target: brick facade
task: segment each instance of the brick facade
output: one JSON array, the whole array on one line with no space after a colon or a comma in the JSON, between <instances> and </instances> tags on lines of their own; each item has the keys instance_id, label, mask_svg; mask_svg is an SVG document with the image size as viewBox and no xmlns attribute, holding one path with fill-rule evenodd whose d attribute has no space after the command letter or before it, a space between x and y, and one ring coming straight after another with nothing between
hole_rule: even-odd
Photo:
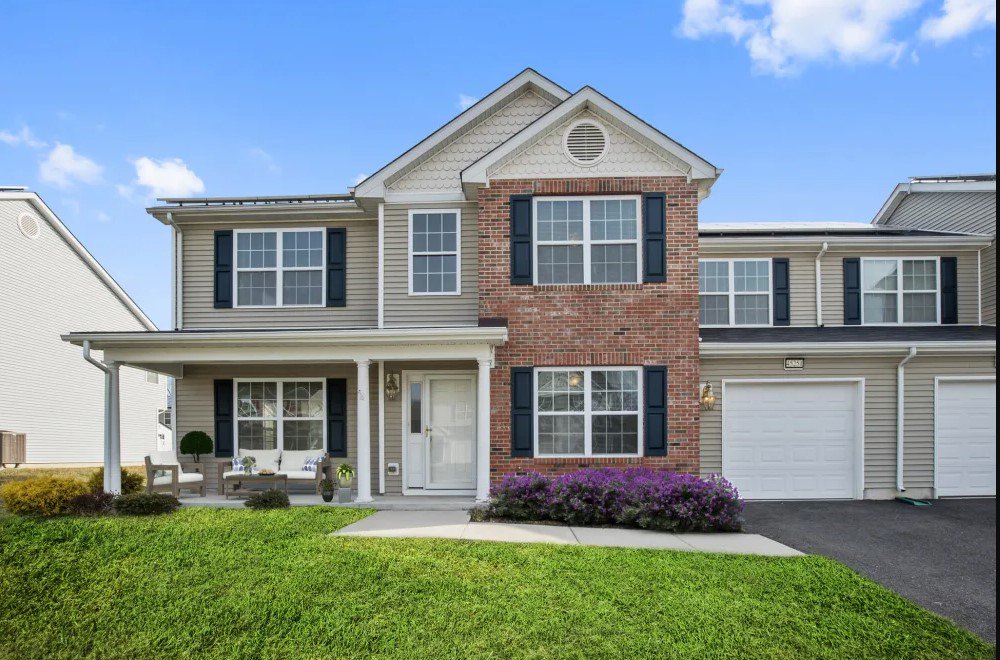
<instances>
[{"instance_id":1,"label":"brick facade","mask_svg":"<svg viewBox=\"0 0 1000 660\"><path fill-rule=\"evenodd\" d=\"M481 319L507 319L509 342L497 349L491 387L491 482L496 482L506 473L529 470L560 474L584 467L638 465L696 473L699 469L698 340L698 187L683 177L635 177L582 179L500 180L479 191L479 315ZM510 422L510 368L518 366L562 366L666 365L668 369L668 451L666 457L544 459L511 457ZM516 194L554 195L635 194L664 191L667 195L667 283L614 285L510 285L510 196Z\"/></svg>"}]
</instances>

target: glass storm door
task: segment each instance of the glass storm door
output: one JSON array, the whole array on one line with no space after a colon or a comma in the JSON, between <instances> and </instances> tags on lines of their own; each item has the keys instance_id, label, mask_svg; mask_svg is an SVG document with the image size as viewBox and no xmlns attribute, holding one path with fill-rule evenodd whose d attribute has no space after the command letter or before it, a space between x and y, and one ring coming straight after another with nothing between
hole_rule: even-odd
<instances>
[{"instance_id":1,"label":"glass storm door","mask_svg":"<svg viewBox=\"0 0 1000 660\"><path fill-rule=\"evenodd\" d=\"M476 389L474 376L454 375L428 376L425 381L426 403L424 407L426 446L426 489L472 489L476 487Z\"/></svg>"}]
</instances>

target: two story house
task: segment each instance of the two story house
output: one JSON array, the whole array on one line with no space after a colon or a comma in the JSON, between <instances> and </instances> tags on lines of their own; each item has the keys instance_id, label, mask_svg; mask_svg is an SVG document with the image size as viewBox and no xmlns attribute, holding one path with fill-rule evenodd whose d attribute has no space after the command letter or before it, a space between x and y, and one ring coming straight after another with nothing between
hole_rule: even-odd
<instances>
[{"instance_id":1,"label":"two story house","mask_svg":"<svg viewBox=\"0 0 1000 660\"><path fill-rule=\"evenodd\" d=\"M820 243L827 242L829 318L833 316L836 260L848 246L857 261L882 246L793 232L785 239L771 231L747 236L737 229L699 235L698 207L722 171L589 86L572 93L528 68L343 195L252 198L168 199L148 212L173 231L173 330L165 332L73 333L66 340L104 350L105 360L174 375L176 431L205 430L215 437L217 461L260 452L322 451L358 466L357 501L368 502L375 495L467 495L487 499L490 485L513 471L568 472L588 466L646 466L656 469L728 473L753 496L778 496L744 478L745 469L767 468L771 453L737 462L725 425L744 423L717 417L741 408L736 380L773 378L772 344L755 343L745 355L748 318L756 331L825 331L809 315L819 298L799 299ZM945 367L961 373L966 362L989 364L995 348L983 330L961 326L977 352L975 358L944 356ZM895 343L881 344L901 327L859 328L881 360L898 362ZM811 373L831 357L814 360L813 341L790 336ZM869 490L823 491L821 497L882 496L878 474ZM706 411L705 385L719 387L714 409ZM852 364L863 379L868 357L853 355ZM964 251L982 238L954 237ZM936 317L932 331L953 331ZM795 318L795 327L783 328L782 314ZM850 465L866 450L852 446ZM874 241L885 233L870 229L863 235ZM947 246L923 242L931 253ZM815 425L804 407L798 417Z\"/></svg>"}]
</instances>

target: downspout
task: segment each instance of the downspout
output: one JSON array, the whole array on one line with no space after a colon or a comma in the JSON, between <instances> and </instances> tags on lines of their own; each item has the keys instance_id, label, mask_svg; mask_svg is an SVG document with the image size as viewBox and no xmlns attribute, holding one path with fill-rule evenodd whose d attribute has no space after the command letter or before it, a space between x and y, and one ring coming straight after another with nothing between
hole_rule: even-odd
<instances>
[{"instance_id":1,"label":"downspout","mask_svg":"<svg viewBox=\"0 0 1000 660\"><path fill-rule=\"evenodd\" d=\"M896 462L896 489L901 492L905 491L904 476L904 440L905 392L904 380L905 374L904 366L917 355L917 347L911 347L908 353L897 366L897 410L896 447L897 451Z\"/></svg>"},{"instance_id":2,"label":"downspout","mask_svg":"<svg viewBox=\"0 0 1000 660\"><path fill-rule=\"evenodd\" d=\"M823 327L822 304L822 287L821 260L828 250L829 247L828 242L823 242L820 250L815 259L815 278L816 318L816 323L818 327Z\"/></svg>"},{"instance_id":3,"label":"downspout","mask_svg":"<svg viewBox=\"0 0 1000 660\"><path fill-rule=\"evenodd\" d=\"M83 340L83 356L85 360L104 372L104 464L106 468L113 461L111 435L112 431L111 426L112 405L111 404L112 370L103 363L91 355L91 345L89 340ZM110 470L104 469L104 493L120 492L120 474L116 475Z\"/></svg>"}]
</instances>

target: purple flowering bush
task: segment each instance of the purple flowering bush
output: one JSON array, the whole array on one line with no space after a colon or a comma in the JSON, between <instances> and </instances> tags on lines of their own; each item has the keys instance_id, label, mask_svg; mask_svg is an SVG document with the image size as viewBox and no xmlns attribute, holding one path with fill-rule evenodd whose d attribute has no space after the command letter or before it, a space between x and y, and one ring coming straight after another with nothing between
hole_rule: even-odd
<instances>
[{"instance_id":1,"label":"purple flowering bush","mask_svg":"<svg viewBox=\"0 0 1000 660\"><path fill-rule=\"evenodd\" d=\"M492 487L490 504L476 512L476 518L530 521L550 521L576 525L615 525L674 532L733 532L742 530L744 503L733 484L718 476L702 478L687 474L655 471L647 468L592 468L552 477L534 473L505 476L500 484Z\"/></svg>"}]
</instances>

